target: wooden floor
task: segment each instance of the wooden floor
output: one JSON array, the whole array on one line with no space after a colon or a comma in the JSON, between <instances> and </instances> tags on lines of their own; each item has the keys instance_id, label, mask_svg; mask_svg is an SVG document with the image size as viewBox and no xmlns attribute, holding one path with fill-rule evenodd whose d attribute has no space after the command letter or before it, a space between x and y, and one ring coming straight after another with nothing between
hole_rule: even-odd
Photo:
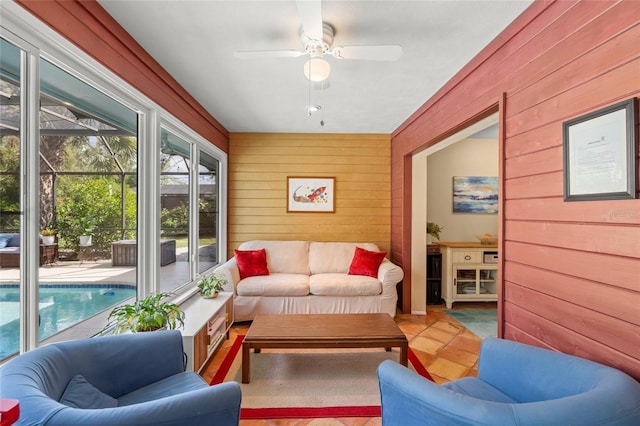
<instances>
[{"instance_id":1,"label":"wooden floor","mask_svg":"<svg viewBox=\"0 0 640 426\"><path fill-rule=\"evenodd\" d=\"M477 375L477 363L481 340L454 319L446 314L444 305L430 305L426 316L398 314L395 321L408 338L410 347L421 361L437 383L443 383L463 377ZM240 426L372 426L381 425L381 418L336 418L332 419L282 419L260 420L240 420ZM234 324L230 332L231 336L203 370L201 374L206 381L210 382L229 349L237 334L246 334L250 323ZM496 303L457 303L453 309L495 309Z\"/></svg>"}]
</instances>

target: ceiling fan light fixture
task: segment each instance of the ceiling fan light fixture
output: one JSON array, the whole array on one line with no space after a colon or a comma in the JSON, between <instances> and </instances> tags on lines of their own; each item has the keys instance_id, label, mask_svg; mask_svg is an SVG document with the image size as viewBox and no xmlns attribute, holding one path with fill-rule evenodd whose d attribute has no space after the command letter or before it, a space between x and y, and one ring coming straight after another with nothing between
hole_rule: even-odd
<instances>
[{"instance_id":1,"label":"ceiling fan light fixture","mask_svg":"<svg viewBox=\"0 0 640 426\"><path fill-rule=\"evenodd\" d=\"M303 69L305 77L309 80L313 82L318 82L326 80L329 76L331 67L327 61L320 57L314 57L305 62Z\"/></svg>"}]
</instances>

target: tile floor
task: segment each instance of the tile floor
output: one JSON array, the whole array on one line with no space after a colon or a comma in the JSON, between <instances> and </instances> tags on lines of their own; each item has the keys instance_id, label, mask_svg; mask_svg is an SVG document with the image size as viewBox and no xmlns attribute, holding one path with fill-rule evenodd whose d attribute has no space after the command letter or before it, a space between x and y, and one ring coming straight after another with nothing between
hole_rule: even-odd
<instances>
[{"instance_id":1,"label":"tile floor","mask_svg":"<svg viewBox=\"0 0 640 426\"><path fill-rule=\"evenodd\" d=\"M444 312L445 305L429 305L425 316L398 314L395 319L401 329L406 334L410 346L437 383L443 383L463 377L477 375L477 363L481 340L462 325ZM241 420L239 426L381 426L381 418L334 418L332 419L279 419L257 420ZM220 364L226 355L232 342L237 334L245 334L250 323L234 324L230 332L232 336L210 361L201 374L207 382L211 381ZM457 303L453 309L495 309L497 303Z\"/></svg>"}]
</instances>

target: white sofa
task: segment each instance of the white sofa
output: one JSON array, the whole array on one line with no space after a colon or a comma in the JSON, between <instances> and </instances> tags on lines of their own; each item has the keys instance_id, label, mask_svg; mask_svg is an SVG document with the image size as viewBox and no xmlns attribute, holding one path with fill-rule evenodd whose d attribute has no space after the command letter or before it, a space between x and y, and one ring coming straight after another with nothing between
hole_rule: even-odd
<instances>
[{"instance_id":1,"label":"white sofa","mask_svg":"<svg viewBox=\"0 0 640 426\"><path fill-rule=\"evenodd\" d=\"M376 244L366 243L287 241L266 241L255 240L242 243L237 250L256 250L265 248L269 275L252 276L241 279L235 256L214 270L215 273L225 277L227 281L226 291L234 291L234 316L236 321L252 320L257 314L349 313L387 313L394 318L396 312L397 294L396 284L404 278L402 269L385 258L379 266L376 278L368 276L348 274L356 246L371 251L380 251Z\"/></svg>"}]
</instances>

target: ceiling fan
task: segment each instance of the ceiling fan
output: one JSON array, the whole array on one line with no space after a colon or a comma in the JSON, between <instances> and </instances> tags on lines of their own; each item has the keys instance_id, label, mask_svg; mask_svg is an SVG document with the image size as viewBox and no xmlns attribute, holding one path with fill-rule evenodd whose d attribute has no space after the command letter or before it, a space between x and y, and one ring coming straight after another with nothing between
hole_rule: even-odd
<instances>
[{"instance_id":1,"label":"ceiling fan","mask_svg":"<svg viewBox=\"0 0 640 426\"><path fill-rule=\"evenodd\" d=\"M402 47L397 45L341 46L333 46L335 28L322 20L321 0L297 0L298 13L302 22L300 36L304 49L298 50L235 51L235 56L242 59L257 58L294 58L307 55L309 59L305 64L303 69L306 77L311 81L318 82L326 80L329 76L330 64L322 58L326 54L338 59L386 61L397 61L402 54Z\"/></svg>"}]
</instances>

